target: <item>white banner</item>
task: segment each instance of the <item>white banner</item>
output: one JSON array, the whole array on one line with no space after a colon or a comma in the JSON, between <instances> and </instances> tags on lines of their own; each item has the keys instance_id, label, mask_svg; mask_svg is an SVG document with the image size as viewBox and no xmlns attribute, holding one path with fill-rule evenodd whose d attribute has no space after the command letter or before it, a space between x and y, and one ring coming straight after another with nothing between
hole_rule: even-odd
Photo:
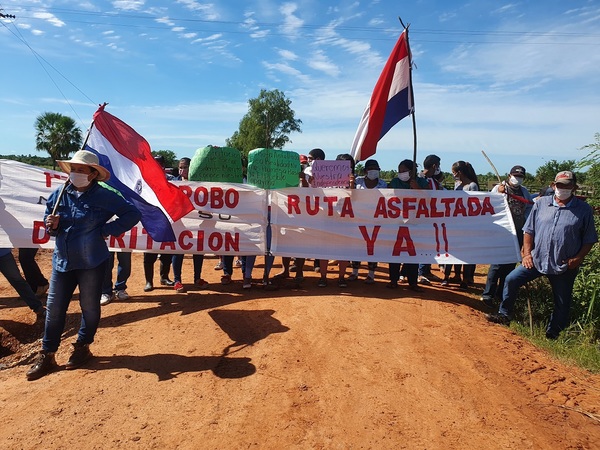
<instances>
[{"instance_id":1,"label":"white banner","mask_svg":"<svg viewBox=\"0 0 600 450\"><path fill-rule=\"evenodd\" d=\"M503 195L480 192L376 189L359 190L306 188L291 188L271 191L272 253L276 255L358 261L453 264L474 263L500 264L520 261L519 246L507 203Z\"/></svg>"},{"instance_id":2,"label":"white banner","mask_svg":"<svg viewBox=\"0 0 600 450\"><path fill-rule=\"evenodd\" d=\"M246 185L225 183L205 183L183 181L175 182L190 198L197 209L173 224L177 242L155 243L148 235L140 223L120 237L109 237L107 242L111 249L130 251L135 250L168 253L197 253L227 255L261 255L266 251L265 236L267 221L267 191ZM0 247L25 248L29 247L54 248L54 240L46 233L43 221L46 201L50 194L64 183L67 177L64 173L40 168L9 160L0 160Z\"/></svg>"}]
</instances>

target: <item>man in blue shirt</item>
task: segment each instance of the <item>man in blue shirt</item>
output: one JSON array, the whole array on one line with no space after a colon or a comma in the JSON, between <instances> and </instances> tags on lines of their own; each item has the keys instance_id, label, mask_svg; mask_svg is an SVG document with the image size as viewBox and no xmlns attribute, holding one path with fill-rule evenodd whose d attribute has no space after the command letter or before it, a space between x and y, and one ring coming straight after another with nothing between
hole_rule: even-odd
<instances>
[{"instance_id":1,"label":"man in blue shirt","mask_svg":"<svg viewBox=\"0 0 600 450\"><path fill-rule=\"evenodd\" d=\"M553 183L554 195L542 197L536 202L523 228L524 236L522 251L522 263L506 277L503 293L503 298L498 314L488 314L487 319L491 322L509 324L519 288L528 282L545 275L551 284L554 300L554 309L546 330L546 338L556 339L561 331L569 325L569 313L574 282L580 265L598 239L593 220L593 210L586 202L574 196L577 187L575 174L570 171L562 171L557 174Z\"/></svg>"}]
</instances>

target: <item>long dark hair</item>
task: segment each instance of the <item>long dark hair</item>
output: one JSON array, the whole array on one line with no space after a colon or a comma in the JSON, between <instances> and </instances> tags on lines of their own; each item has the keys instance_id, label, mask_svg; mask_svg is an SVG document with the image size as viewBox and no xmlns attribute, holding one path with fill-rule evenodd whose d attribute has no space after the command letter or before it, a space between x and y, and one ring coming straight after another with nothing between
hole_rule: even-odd
<instances>
[{"instance_id":1,"label":"long dark hair","mask_svg":"<svg viewBox=\"0 0 600 450\"><path fill-rule=\"evenodd\" d=\"M465 177L471 181L476 183L479 189L478 178L472 166L469 162L464 162L466 161L459 160L452 165L452 172L461 172Z\"/></svg>"}]
</instances>

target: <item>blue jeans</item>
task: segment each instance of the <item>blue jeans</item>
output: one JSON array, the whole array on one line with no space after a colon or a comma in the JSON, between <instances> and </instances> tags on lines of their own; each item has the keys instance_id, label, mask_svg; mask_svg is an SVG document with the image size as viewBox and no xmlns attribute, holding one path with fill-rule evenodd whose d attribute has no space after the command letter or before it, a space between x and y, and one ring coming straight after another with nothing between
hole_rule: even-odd
<instances>
[{"instance_id":1,"label":"blue jeans","mask_svg":"<svg viewBox=\"0 0 600 450\"><path fill-rule=\"evenodd\" d=\"M116 282L114 286L114 291L124 290L128 287L126 283L131 273L131 252L111 252L111 253L107 261L105 273L103 282L102 291L103 294L110 294L112 291L112 273L114 266L114 255L116 254L118 263L117 266L117 275Z\"/></svg>"},{"instance_id":2,"label":"blue jeans","mask_svg":"<svg viewBox=\"0 0 600 450\"><path fill-rule=\"evenodd\" d=\"M43 305L42 304L35 294L26 280L22 277L12 253L9 253L4 256L0 257L0 271L19 295L34 312Z\"/></svg>"},{"instance_id":3,"label":"blue jeans","mask_svg":"<svg viewBox=\"0 0 600 450\"><path fill-rule=\"evenodd\" d=\"M58 349L65 324L67 310L76 287L79 286L79 301L82 314L81 324L79 329L77 341L87 344L92 344L100 321L101 311L100 302L102 287L107 261L105 261L93 269L81 269L64 272L58 272L53 268L47 300L47 311L44 335L42 341L42 349L48 352L54 352Z\"/></svg>"},{"instance_id":4,"label":"blue jeans","mask_svg":"<svg viewBox=\"0 0 600 450\"><path fill-rule=\"evenodd\" d=\"M494 264L489 267L485 288L482 294L482 297L487 299L502 298L502 294L504 287L505 280L508 274L515 268L516 264L514 263L509 263L507 264Z\"/></svg>"},{"instance_id":5,"label":"blue jeans","mask_svg":"<svg viewBox=\"0 0 600 450\"><path fill-rule=\"evenodd\" d=\"M546 332L555 336L569 325L569 313L572 296L574 282L579 269L573 269L557 275L546 275L552 288L554 303L554 309L549 322ZM543 275L536 268L528 269L521 265L516 268L506 277L504 287L502 304L500 304L499 313L506 316L511 316L518 293L519 288L529 282Z\"/></svg>"}]
</instances>

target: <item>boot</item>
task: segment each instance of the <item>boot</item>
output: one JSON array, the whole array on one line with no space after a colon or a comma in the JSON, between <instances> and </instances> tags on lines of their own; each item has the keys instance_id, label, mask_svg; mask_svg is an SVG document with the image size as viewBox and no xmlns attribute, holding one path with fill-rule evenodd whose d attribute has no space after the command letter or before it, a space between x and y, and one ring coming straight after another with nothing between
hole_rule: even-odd
<instances>
[{"instance_id":1,"label":"boot","mask_svg":"<svg viewBox=\"0 0 600 450\"><path fill-rule=\"evenodd\" d=\"M72 344L74 349L66 365L66 369L70 370L73 369L79 368L93 356L89 349L89 345L81 342L76 342Z\"/></svg>"},{"instance_id":2,"label":"boot","mask_svg":"<svg viewBox=\"0 0 600 450\"><path fill-rule=\"evenodd\" d=\"M52 372L58 368L57 364L55 360L55 353L41 350L38 355L36 360L33 366L27 371L26 376L29 381L32 381L40 378Z\"/></svg>"}]
</instances>

